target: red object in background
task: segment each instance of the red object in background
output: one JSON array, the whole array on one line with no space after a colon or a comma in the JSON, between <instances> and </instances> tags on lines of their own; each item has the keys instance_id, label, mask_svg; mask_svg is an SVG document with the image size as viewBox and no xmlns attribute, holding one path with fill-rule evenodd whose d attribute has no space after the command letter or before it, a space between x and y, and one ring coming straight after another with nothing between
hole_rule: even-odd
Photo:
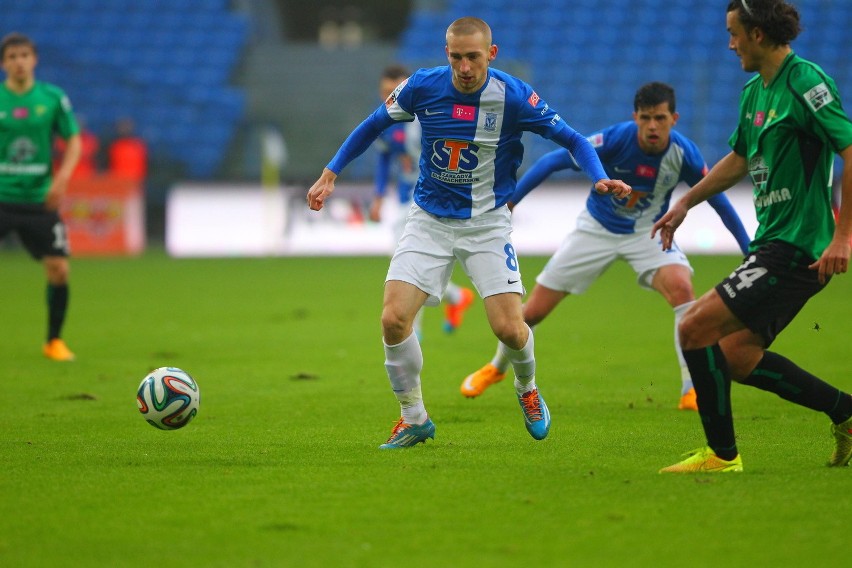
<instances>
[{"instance_id":1,"label":"red object in background","mask_svg":"<svg viewBox=\"0 0 852 568\"><path fill-rule=\"evenodd\" d=\"M125 178L140 182L144 180L147 174L147 146L141 138L131 136L116 139L109 147L109 171L111 175Z\"/></svg>"},{"instance_id":2,"label":"red object in background","mask_svg":"<svg viewBox=\"0 0 852 568\"><path fill-rule=\"evenodd\" d=\"M72 255L77 256L118 255L134 255L142 253L145 245L143 192L139 182L115 176L97 174L84 179L72 178L60 213L67 227Z\"/></svg>"}]
</instances>

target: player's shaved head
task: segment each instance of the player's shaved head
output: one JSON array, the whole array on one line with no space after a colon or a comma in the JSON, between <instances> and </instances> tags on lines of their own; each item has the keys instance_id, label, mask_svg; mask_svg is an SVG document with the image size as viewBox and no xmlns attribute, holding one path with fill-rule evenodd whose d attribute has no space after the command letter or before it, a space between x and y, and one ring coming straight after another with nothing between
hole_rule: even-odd
<instances>
[{"instance_id":1,"label":"player's shaved head","mask_svg":"<svg viewBox=\"0 0 852 568\"><path fill-rule=\"evenodd\" d=\"M484 21L478 18L472 17L463 17L452 22L448 28L446 34L447 38L452 35L457 36L473 35L477 33L481 33L486 41L487 45L491 45L492 41L492 34L490 26Z\"/></svg>"}]
</instances>

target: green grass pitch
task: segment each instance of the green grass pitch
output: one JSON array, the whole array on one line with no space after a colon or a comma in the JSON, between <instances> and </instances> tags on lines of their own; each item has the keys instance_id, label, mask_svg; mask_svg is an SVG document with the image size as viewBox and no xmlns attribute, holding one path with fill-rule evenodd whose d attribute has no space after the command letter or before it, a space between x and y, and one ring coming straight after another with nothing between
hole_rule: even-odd
<instances>
[{"instance_id":1,"label":"green grass pitch","mask_svg":"<svg viewBox=\"0 0 852 568\"><path fill-rule=\"evenodd\" d=\"M386 258L173 259L153 251L138 259L75 259L72 264L71 306L64 336L79 358L74 363L53 363L41 357L45 313L42 268L22 253L5 251L0 258L0 564L7 567L184 565L236 567L279 566L710 566L801 565L848 556L851 470L824 467L832 446L827 418L747 387L733 386L734 411L745 473L719 476L662 476L656 471L703 442L698 415L675 410L680 380L673 349L672 311L658 295L639 289L628 266L617 264L586 295L568 298L537 331L538 382L554 417L550 437L537 443L527 435L509 380L471 401L458 394L462 377L489 360L496 347L478 299L454 336L443 334L439 310L427 310L425 321L423 389L427 407L438 428L436 439L408 451L379 452L399 411L384 374L379 317ZM847 391L852 389L849 350L852 345L852 275L842 275L807 305L772 348ZM177 365L195 376L202 390L200 413L186 429L166 433L147 425L135 408L135 389L150 368ZM737 266L737 258L693 256L696 292L702 293ZM529 289L546 258L522 258L523 278Z\"/></svg>"}]
</instances>

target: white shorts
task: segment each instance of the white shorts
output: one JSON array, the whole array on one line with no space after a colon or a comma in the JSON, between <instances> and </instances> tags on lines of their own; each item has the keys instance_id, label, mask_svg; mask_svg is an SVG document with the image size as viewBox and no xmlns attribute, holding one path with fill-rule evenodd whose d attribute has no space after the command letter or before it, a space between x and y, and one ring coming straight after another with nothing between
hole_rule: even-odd
<instances>
[{"instance_id":1,"label":"white shorts","mask_svg":"<svg viewBox=\"0 0 852 568\"><path fill-rule=\"evenodd\" d=\"M578 217L576 229L567 235L556 252L536 279L537 283L547 288L572 294L582 294L615 260L622 259L629 263L637 275L637 281L640 286L650 289L654 275L660 267L675 264L684 266L693 271L685 254L673 242L671 250L663 252L660 239L651 239L649 233L615 234L607 230L584 209Z\"/></svg>"},{"instance_id":2,"label":"white shorts","mask_svg":"<svg viewBox=\"0 0 852 568\"><path fill-rule=\"evenodd\" d=\"M510 214L507 207L496 209L470 219L454 219L437 217L426 212L414 203L408 214L404 231L390 263L386 281L397 280L412 284L428 294L426 305L438 305L451 276L455 260L459 262L481 297L510 292L524 294L518 262L511 240L512 228Z\"/></svg>"}]
</instances>

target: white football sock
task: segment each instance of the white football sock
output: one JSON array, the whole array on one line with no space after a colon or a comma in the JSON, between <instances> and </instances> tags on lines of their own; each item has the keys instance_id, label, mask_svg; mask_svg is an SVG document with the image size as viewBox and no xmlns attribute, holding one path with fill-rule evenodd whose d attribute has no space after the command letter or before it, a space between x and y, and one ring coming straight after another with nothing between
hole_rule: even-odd
<instances>
[{"instance_id":1,"label":"white football sock","mask_svg":"<svg viewBox=\"0 0 852 568\"><path fill-rule=\"evenodd\" d=\"M507 358L511 363L515 376L515 387L519 395L536 389L535 378L535 374L536 364L534 352L534 338L532 329L528 328L529 334L527 342L521 350L514 350L502 344L502 348Z\"/></svg>"},{"instance_id":2,"label":"white football sock","mask_svg":"<svg viewBox=\"0 0 852 568\"><path fill-rule=\"evenodd\" d=\"M388 345L383 341L386 360L385 366L393 391L400 404L402 416L407 424L423 424L428 417L422 398L420 376L423 364L422 351L416 333L411 333L408 338L396 345Z\"/></svg>"},{"instance_id":3,"label":"white football sock","mask_svg":"<svg viewBox=\"0 0 852 568\"><path fill-rule=\"evenodd\" d=\"M497 351L491 361L492 365L497 368L500 373L506 373L510 365L510 362L504 350L505 348L504 344L498 341Z\"/></svg>"}]
</instances>

